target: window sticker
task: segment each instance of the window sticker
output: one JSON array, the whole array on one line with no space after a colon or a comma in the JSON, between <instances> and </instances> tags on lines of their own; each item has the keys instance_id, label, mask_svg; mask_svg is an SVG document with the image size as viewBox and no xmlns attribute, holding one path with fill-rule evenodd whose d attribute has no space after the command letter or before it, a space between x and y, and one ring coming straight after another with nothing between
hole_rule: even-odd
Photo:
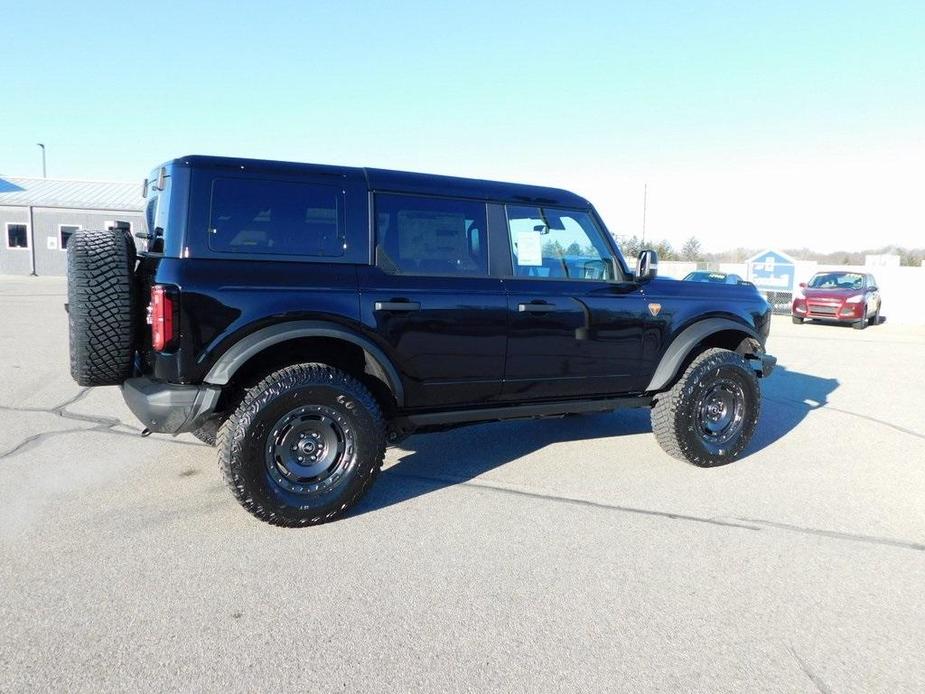
<instances>
[{"instance_id":1,"label":"window sticker","mask_svg":"<svg viewBox=\"0 0 925 694\"><path fill-rule=\"evenodd\" d=\"M525 231L517 233L516 240L516 248L517 262L518 266L542 266L542 241L540 232L530 231Z\"/></svg>"}]
</instances>

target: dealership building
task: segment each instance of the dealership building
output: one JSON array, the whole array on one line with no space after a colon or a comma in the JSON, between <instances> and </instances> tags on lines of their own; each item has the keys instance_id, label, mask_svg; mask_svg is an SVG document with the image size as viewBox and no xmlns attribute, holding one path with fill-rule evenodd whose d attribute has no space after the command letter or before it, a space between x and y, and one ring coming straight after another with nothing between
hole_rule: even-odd
<instances>
[{"instance_id":1,"label":"dealership building","mask_svg":"<svg viewBox=\"0 0 925 694\"><path fill-rule=\"evenodd\" d=\"M124 228L136 233L144 230L142 183L134 184L0 176L0 232L3 236L0 246L0 274L30 275L66 275L66 250L69 236L80 229Z\"/></svg>"}]
</instances>

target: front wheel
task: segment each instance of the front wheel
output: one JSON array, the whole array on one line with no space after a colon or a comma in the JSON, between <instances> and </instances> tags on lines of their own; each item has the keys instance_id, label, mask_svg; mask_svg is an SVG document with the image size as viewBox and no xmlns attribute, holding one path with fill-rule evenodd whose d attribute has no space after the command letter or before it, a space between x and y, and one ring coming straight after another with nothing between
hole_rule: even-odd
<instances>
[{"instance_id":1,"label":"front wheel","mask_svg":"<svg viewBox=\"0 0 925 694\"><path fill-rule=\"evenodd\" d=\"M653 431L660 446L670 455L700 467L713 467L731 462L740 456L748 444L754 432L760 412L760 391L755 373L750 369L741 355L728 350L712 348L697 356L671 390L660 395L651 413Z\"/></svg>"},{"instance_id":2,"label":"front wheel","mask_svg":"<svg viewBox=\"0 0 925 694\"><path fill-rule=\"evenodd\" d=\"M792 323L795 324L803 324L804 322L804 317L792 316Z\"/></svg>"},{"instance_id":3,"label":"front wheel","mask_svg":"<svg viewBox=\"0 0 925 694\"><path fill-rule=\"evenodd\" d=\"M232 416L223 424L218 433L219 462L224 478L241 505L259 519L277 525L293 527L324 523L340 516L356 503L370 487L382 465L385 447L385 426L378 403L361 383L346 373L324 364L310 363L294 365L273 373L249 391Z\"/></svg>"}]
</instances>

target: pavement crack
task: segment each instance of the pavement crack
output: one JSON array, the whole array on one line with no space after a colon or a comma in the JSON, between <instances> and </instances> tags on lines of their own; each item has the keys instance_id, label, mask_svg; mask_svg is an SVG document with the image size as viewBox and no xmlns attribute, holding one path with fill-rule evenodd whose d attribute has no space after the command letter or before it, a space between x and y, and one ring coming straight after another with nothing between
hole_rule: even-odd
<instances>
[{"instance_id":1,"label":"pavement crack","mask_svg":"<svg viewBox=\"0 0 925 694\"><path fill-rule=\"evenodd\" d=\"M449 477L435 477L396 472L384 470L382 474L395 477L430 483L459 485L484 489L512 495L611 511L664 518L674 520L693 522L757 531L762 529L740 522L661 511L610 504L572 497L568 497L514 489L474 480Z\"/></svg>"},{"instance_id":2,"label":"pavement crack","mask_svg":"<svg viewBox=\"0 0 925 694\"><path fill-rule=\"evenodd\" d=\"M6 451L0 454L0 460L13 456L28 448L33 444L37 444L45 440L59 435L85 431L91 431L94 429L87 429L76 428L72 429L61 430L50 432L46 432L30 435Z\"/></svg>"},{"instance_id":3,"label":"pavement crack","mask_svg":"<svg viewBox=\"0 0 925 694\"><path fill-rule=\"evenodd\" d=\"M806 527L779 522L751 518L735 517L734 520L796 533L849 541L889 546L918 551L925 551L925 544L916 542L866 535Z\"/></svg>"},{"instance_id":4,"label":"pavement crack","mask_svg":"<svg viewBox=\"0 0 925 694\"><path fill-rule=\"evenodd\" d=\"M598 502L589 500L510 488L483 481L449 476L430 476L396 472L387 469L382 471L382 475L421 482L441 487L453 485L472 487L518 496L611 511L690 522L757 531L769 528L807 535L885 546L917 551L925 551L925 544L917 542L806 527L766 520L742 517L706 517Z\"/></svg>"},{"instance_id":5,"label":"pavement crack","mask_svg":"<svg viewBox=\"0 0 925 694\"><path fill-rule=\"evenodd\" d=\"M823 409L829 409L836 412L856 417L891 428L897 431L925 440L925 434L873 417L864 414L842 409L828 405Z\"/></svg>"},{"instance_id":6,"label":"pavement crack","mask_svg":"<svg viewBox=\"0 0 925 694\"><path fill-rule=\"evenodd\" d=\"M896 431L918 438L925 440L925 434L864 414L836 407L829 404L811 405L797 400L768 396L764 396L764 399L776 403L799 408L826 411L831 411L866 420L876 424L888 427Z\"/></svg>"},{"instance_id":7,"label":"pavement crack","mask_svg":"<svg viewBox=\"0 0 925 694\"><path fill-rule=\"evenodd\" d=\"M70 412L67 408L83 400L90 392L90 388L83 387L75 395L60 403L50 408L18 407L0 405L0 411L38 413L49 414L73 421L90 423L96 425L88 428L76 428L38 433L27 436L5 452L0 453L0 460L16 455L29 448L55 436L80 432L94 432L133 437L137 436L141 433L137 427L127 424L118 418ZM199 447L202 444L166 439L159 439L169 443ZM122 426L140 433L135 434L116 430L116 426Z\"/></svg>"},{"instance_id":8,"label":"pavement crack","mask_svg":"<svg viewBox=\"0 0 925 694\"><path fill-rule=\"evenodd\" d=\"M90 389L86 387L82 387L73 397L60 404L55 406L49 411L60 416L64 416L64 412L65 408L78 402L88 395L90 391Z\"/></svg>"},{"instance_id":9,"label":"pavement crack","mask_svg":"<svg viewBox=\"0 0 925 694\"><path fill-rule=\"evenodd\" d=\"M821 694L831 694L831 690L826 684L809 666L799 655L792 646L788 646L788 650L792 656L797 662L801 669Z\"/></svg>"}]
</instances>

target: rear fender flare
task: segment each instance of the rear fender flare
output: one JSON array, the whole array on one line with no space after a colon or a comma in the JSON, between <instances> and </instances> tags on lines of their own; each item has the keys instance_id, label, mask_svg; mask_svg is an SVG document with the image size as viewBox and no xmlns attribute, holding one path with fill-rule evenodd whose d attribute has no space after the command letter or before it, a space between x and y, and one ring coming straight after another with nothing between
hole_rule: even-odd
<instances>
[{"instance_id":1,"label":"rear fender flare","mask_svg":"<svg viewBox=\"0 0 925 694\"><path fill-rule=\"evenodd\" d=\"M323 337L340 339L359 346L364 352L369 372L387 384L400 408L404 402L403 386L397 371L391 361L382 350L368 339L340 325L323 321L292 321L263 328L243 338L220 356L203 379L207 384L222 385L229 383L235 372L252 357L272 346L290 340L309 337Z\"/></svg>"},{"instance_id":2,"label":"rear fender flare","mask_svg":"<svg viewBox=\"0 0 925 694\"><path fill-rule=\"evenodd\" d=\"M662 390L672 382L691 351L704 340L713 334L725 331L736 331L743 334L743 338L748 337L756 340L759 345L763 345L762 339L754 329L746 324L723 318L709 318L698 321L681 331L670 344L661 359L646 390L649 392Z\"/></svg>"}]
</instances>

